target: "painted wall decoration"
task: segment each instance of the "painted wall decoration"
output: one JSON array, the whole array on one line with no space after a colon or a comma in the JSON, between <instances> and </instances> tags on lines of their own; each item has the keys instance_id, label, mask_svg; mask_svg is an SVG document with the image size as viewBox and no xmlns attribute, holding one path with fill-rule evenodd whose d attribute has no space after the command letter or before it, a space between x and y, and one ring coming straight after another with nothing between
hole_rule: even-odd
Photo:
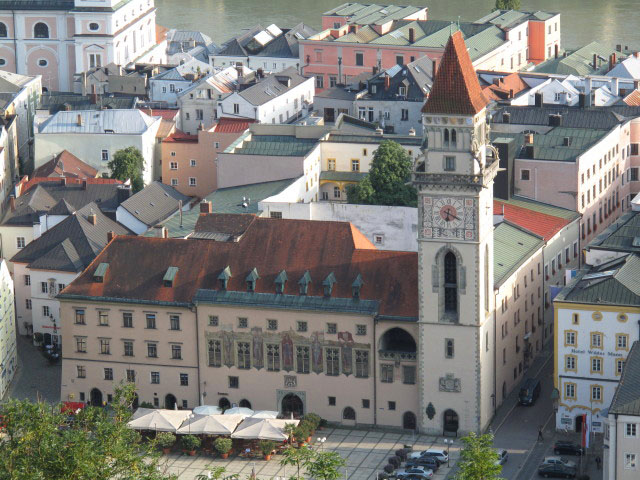
<instances>
[{"instance_id":1,"label":"painted wall decoration","mask_svg":"<svg viewBox=\"0 0 640 480\"><path fill-rule=\"evenodd\" d=\"M319 373L323 372L323 345L324 336L323 332L319 332L315 331L311 336L311 343L312 365L312 371L315 373Z\"/></svg>"},{"instance_id":2,"label":"painted wall decoration","mask_svg":"<svg viewBox=\"0 0 640 480\"><path fill-rule=\"evenodd\" d=\"M294 353L293 342L289 333L287 332L282 335L282 369L288 372L294 369Z\"/></svg>"},{"instance_id":3,"label":"painted wall decoration","mask_svg":"<svg viewBox=\"0 0 640 480\"><path fill-rule=\"evenodd\" d=\"M234 343L234 333L230 331L222 331L223 343L224 365L230 367L234 365L235 361L234 351L233 347Z\"/></svg>"},{"instance_id":4,"label":"painted wall decoration","mask_svg":"<svg viewBox=\"0 0 640 480\"><path fill-rule=\"evenodd\" d=\"M251 331L253 336L252 345L252 366L258 369L264 368L264 358L263 335L261 327L254 327Z\"/></svg>"},{"instance_id":5,"label":"painted wall decoration","mask_svg":"<svg viewBox=\"0 0 640 480\"><path fill-rule=\"evenodd\" d=\"M342 373L348 376L353 373L353 347L354 343L352 335L350 332L338 332L338 340L341 345L342 361Z\"/></svg>"}]
</instances>

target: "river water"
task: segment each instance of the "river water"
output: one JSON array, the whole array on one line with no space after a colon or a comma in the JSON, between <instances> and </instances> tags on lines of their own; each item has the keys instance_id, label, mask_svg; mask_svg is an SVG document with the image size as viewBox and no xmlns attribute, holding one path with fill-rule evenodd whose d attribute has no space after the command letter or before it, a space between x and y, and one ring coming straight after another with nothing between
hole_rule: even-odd
<instances>
[{"instance_id":1,"label":"river water","mask_svg":"<svg viewBox=\"0 0 640 480\"><path fill-rule=\"evenodd\" d=\"M220 43L246 28L259 23L266 26L274 22L281 27L290 27L302 21L318 30L322 13L345 2L340 0L156 0L158 23L169 28L201 31L209 35L216 43ZM522 0L522 9L527 11L544 10L561 12L563 48L571 48L581 46L595 40L610 46L621 44L640 50L640 0ZM429 17L433 19L446 19L468 21L476 20L491 11L495 0L403 0L399 1L385 0L377 3L408 5L424 5L429 7Z\"/></svg>"}]
</instances>

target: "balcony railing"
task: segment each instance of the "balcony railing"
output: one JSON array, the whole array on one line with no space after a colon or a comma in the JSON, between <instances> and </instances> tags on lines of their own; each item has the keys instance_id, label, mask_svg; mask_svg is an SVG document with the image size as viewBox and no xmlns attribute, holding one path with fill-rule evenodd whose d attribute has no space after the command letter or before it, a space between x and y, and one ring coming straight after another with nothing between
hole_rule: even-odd
<instances>
[{"instance_id":1,"label":"balcony railing","mask_svg":"<svg viewBox=\"0 0 640 480\"><path fill-rule=\"evenodd\" d=\"M379 360L393 361L397 363L402 362L406 362L408 361L413 362L417 361L417 352L401 352L397 351L379 350Z\"/></svg>"}]
</instances>

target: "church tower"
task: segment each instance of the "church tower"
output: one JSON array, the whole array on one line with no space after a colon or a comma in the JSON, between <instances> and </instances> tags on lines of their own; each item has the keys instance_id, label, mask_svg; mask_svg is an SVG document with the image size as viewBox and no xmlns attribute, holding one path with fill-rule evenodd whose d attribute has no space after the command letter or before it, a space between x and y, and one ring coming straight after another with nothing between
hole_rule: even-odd
<instances>
[{"instance_id":1,"label":"church tower","mask_svg":"<svg viewBox=\"0 0 640 480\"><path fill-rule=\"evenodd\" d=\"M484 430L493 415L495 370L494 357L493 224L493 181L498 169L497 154L489 144L489 128L486 111L487 101L482 92L462 35L458 30L449 40L440 63L429 98L423 107L424 145L423 155L417 160L413 183L418 192L419 221L418 236L420 318L419 337L419 390L421 411L420 424L422 431L440 435Z\"/></svg>"}]
</instances>

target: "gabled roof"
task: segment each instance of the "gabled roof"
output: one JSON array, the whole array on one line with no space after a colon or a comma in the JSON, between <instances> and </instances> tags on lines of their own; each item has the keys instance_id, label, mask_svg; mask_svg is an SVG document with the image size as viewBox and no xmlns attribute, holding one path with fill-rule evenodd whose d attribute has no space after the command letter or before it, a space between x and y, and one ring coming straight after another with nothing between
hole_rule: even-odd
<instances>
[{"instance_id":1,"label":"gabled roof","mask_svg":"<svg viewBox=\"0 0 640 480\"><path fill-rule=\"evenodd\" d=\"M636 211L630 211L620 217L595 238L594 238L586 248L589 250L593 249L627 253L632 252L640 254L640 223L640 212Z\"/></svg>"},{"instance_id":2,"label":"gabled roof","mask_svg":"<svg viewBox=\"0 0 640 480\"><path fill-rule=\"evenodd\" d=\"M32 175L34 177L65 177L88 178L95 178L98 172L97 170L81 160L67 150L64 150L51 160L45 163L35 170Z\"/></svg>"},{"instance_id":3,"label":"gabled roof","mask_svg":"<svg viewBox=\"0 0 640 480\"><path fill-rule=\"evenodd\" d=\"M111 231L118 235L130 235L130 231L121 225L105 216L94 202L88 204L81 209L47 231L43 235L31 242L14 256L11 261L15 263L22 263L27 264L29 268L38 269L74 272L80 272L85 269L108 242L107 233ZM92 213L97 217L95 225L88 219Z\"/></svg>"},{"instance_id":4,"label":"gabled roof","mask_svg":"<svg viewBox=\"0 0 640 480\"><path fill-rule=\"evenodd\" d=\"M640 341L635 341L625 360L621 377L608 410L609 414L640 416Z\"/></svg>"},{"instance_id":5,"label":"gabled roof","mask_svg":"<svg viewBox=\"0 0 640 480\"><path fill-rule=\"evenodd\" d=\"M227 302L236 302L240 296L244 303L255 301L259 303L264 301L262 295L276 293L275 281L281 271L286 270L289 280L284 286L282 308L296 308L297 302L283 301L300 297L298 281L307 270L313 280L308 287L307 296L315 309L340 308L350 309L353 305L352 283L360 274L363 282L360 292L360 300L377 302L368 313L404 317L415 319L418 315L418 302L417 253L411 252L379 251L349 223L282 219L256 218L237 242L222 242L200 239L185 240L141 237L116 237L92 264L109 263L109 269L102 284L93 282L93 268L87 268L64 292L60 298L97 297L108 298L112 301L153 303L158 302L190 304L201 289L211 292L210 298L234 294ZM178 267L180 274L176 276L173 287L165 287L162 280L169 266ZM330 298L325 298L322 282L332 271L336 280ZM248 292L245 278L255 268L259 274L254 293ZM233 275L229 278L225 292L220 290L219 274L228 266Z\"/></svg>"},{"instance_id":6,"label":"gabled roof","mask_svg":"<svg viewBox=\"0 0 640 480\"><path fill-rule=\"evenodd\" d=\"M497 288L506 280L525 262L529 260L534 253L542 247L544 243L541 237L536 235L506 221L504 221L496 226L493 233L494 237L494 284Z\"/></svg>"},{"instance_id":7,"label":"gabled roof","mask_svg":"<svg viewBox=\"0 0 640 480\"><path fill-rule=\"evenodd\" d=\"M529 85L522 79L519 73L511 73L511 74L501 77L496 78L496 82L483 88L482 91L487 99L497 101L509 99L511 94L516 95L521 91L529 89Z\"/></svg>"},{"instance_id":8,"label":"gabled roof","mask_svg":"<svg viewBox=\"0 0 640 480\"><path fill-rule=\"evenodd\" d=\"M79 178L73 177L64 177L66 185L83 185L85 181L89 185L120 185L124 183L121 180L96 177ZM23 195L32 188L41 183L54 185L54 184L63 182L51 177L32 177L24 176L16 187L19 188L19 194Z\"/></svg>"},{"instance_id":9,"label":"gabled roof","mask_svg":"<svg viewBox=\"0 0 640 480\"><path fill-rule=\"evenodd\" d=\"M23 75L6 71L0 71L0 92L7 93L16 93L20 91L23 87L36 78L37 77Z\"/></svg>"},{"instance_id":10,"label":"gabled roof","mask_svg":"<svg viewBox=\"0 0 640 480\"><path fill-rule=\"evenodd\" d=\"M638 107L640 106L640 91L638 90L634 90L621 100L626 104L626 105Z\"/></svg>"},{"instance_id":11,"label":"gabled roof","mask_svg":"<svg viewBox=\"0 0 640 480\"><path fill-rule=\"evenodd\" d=\"M496 198L494 200L494 215L504 214L504 219L542 237L545 241L549 240L567 225L580 216L577 212L567 211L573 214L572 219L569 219L564 216L558 216L550 214L537 207L537 202L527 202L525 198L517 202L506 201ZM548 206L549 208L561 210L557 207Z\"/></svg>"},{"instance_id":12,"label":"gabled roof","mask_svg":"<svg viewBox=\"0 0 640 480\"><path fill-rule=\"evenodd\" d=\"M237 93L248 102L255 106L262 105L272 100L296 87L309 79L300 75L294 67L290 67L280 72L267 76L254 85ZM288 79L290 85L283 84L279 79Z\"/></svg>"},{"instance_id":13,"label":"gabled roof","mask_svg":"<svg viewBox=\"0 0 640 480\"><path fill-rule=\"evenodd\" d=\"M462 34L458 31L451 36L447 45L439 66L430 95L422 110L425 113L439 114L474 115L486 107L488 102L482 92L464 41Z\"/></svg>"},{"instance_id":14,"label":"gabled roof","mask_svg":"<svg viewBox=\"0 0 640 480\"><path fill-rule=\"evenodd\" d=\"M217 133L222 133L226 134L233 133L241 133L248 129L251 124L255 121L251 119L237 119L225 117L222 117L212 126L211 131L215 131Z\"/></svg>"},{"instance_id":15,"label":"gabled roof","mask_svg":"<svg viewBox=\"0 0 640 480\"><path fill-rule=\"evenodd\" d=\"M121 207L128 211L134 217L149 227L154 226L179 211L179 202L182 202L183 209L188 204L191 198L179 192L172 187L157 181L155 181L129 198L121 204Z\"/></svg>"}]
</instances>

